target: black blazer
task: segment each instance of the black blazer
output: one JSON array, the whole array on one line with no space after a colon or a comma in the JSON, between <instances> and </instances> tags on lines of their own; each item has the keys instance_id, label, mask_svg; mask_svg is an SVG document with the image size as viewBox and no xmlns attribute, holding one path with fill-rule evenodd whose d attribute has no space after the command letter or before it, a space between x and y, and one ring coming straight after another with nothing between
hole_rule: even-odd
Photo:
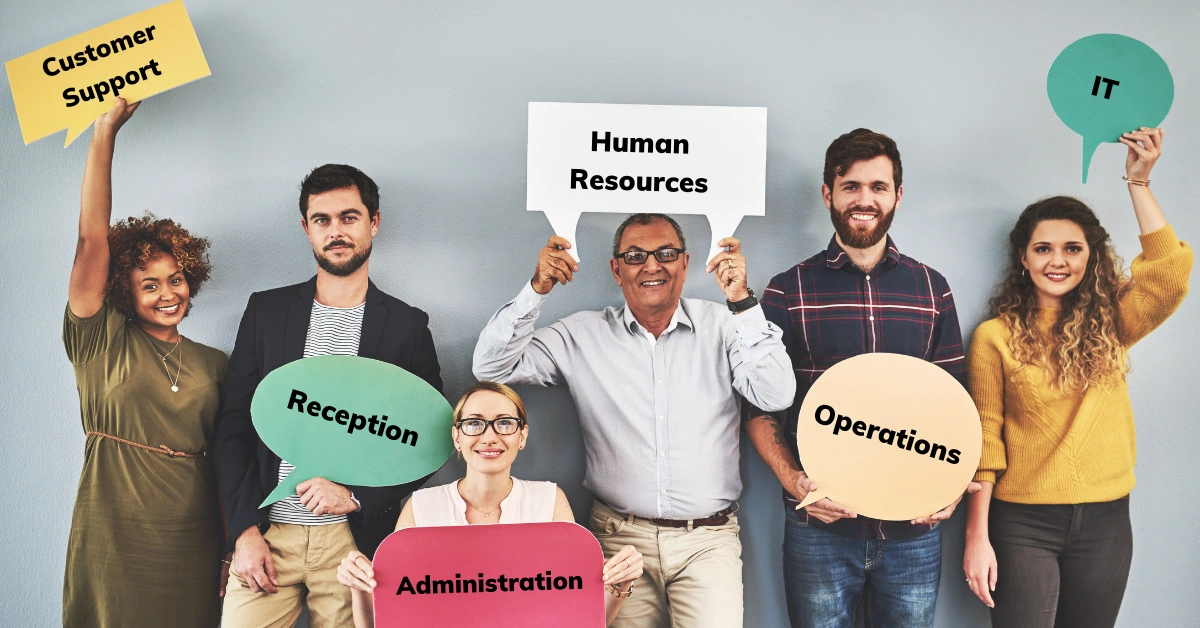
<instances>
[{"instance_id":1,"label":"black blazer","mask_svg":"<svg viewBox=\"0 0 1200 628\"><path fill-rule=\"evenodd\" d=\"M274 369L303 357L316 285L316 276L304 283L252 294L245 310L230 359L225 384L225 398L216 420L215 466L229 527L227 551L232 551L239 534L255 524L264 532L269 525L268 509L258 506L277 485L280 460L260 439L252 423L250 411L252 397L259 382ZM417 375L441 392L440 370L426 313L384 293L369 281L358 355L391 363ZM360 510L347 516L359 550L371 557L384 538L394 530L403 499L427 481L428 477L402 485L387 487L349 487L361 504Z\"/></svg>"}]
</instances>

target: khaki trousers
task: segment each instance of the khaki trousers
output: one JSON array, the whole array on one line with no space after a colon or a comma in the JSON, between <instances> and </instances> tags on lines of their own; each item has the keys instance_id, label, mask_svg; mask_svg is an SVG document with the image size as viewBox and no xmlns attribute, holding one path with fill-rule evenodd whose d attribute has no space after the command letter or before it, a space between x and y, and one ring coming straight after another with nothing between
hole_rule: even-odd
<instances>
[{"instance_id":1,"label":"khaki trousers","mask_svg":"<svg viewBox=\"0 0 1200 628\"><path fill-rule=\"evenodd\" d=\"M222 628L286 628L296 624L304 604L308 604L310 627L325 628L353 626L351 591L337 581L337 566L356 546L347 523L317 526L272 523L264 536L269 547L276 571L279 593L251 592L245 581L231 569L223 605Z\"/></svg>"},{"instance_id":2,"label":"khaki trousers","mask_svg":"<svg viewBox=\"0 0 1200 628\"><path fill-rule=\"evenodd\" d=\"M743 595L741 549L737 519L732 515L727 525L689 529L656 526L648 520L620 514L596 500L591 513L590 528L602 546L606 559L614 555L625 545L633 545L643 556L644 568L642 577L634 583L634 592L625 602L613 626L618 628L736 628L743 625Z\"/></svg>"}]
</instances>

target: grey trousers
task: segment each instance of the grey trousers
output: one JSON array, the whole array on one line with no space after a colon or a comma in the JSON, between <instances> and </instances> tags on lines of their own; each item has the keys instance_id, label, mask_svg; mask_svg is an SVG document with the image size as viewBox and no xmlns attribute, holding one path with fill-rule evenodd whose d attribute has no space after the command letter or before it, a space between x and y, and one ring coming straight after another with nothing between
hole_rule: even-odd
<instances>
[{"instance_id":1,"label":"grey trousers","mask_svg":"<svg viewBox=\"0 0 1200 628\"><path fill-rule=\"evenodd\" d=\"M995 605L991 612L993 628L1106 628L1115 624L1126 586L1132 557L1132 534L1129 515L1129 500L1127 496L1111 502L1064 505L1029 505L993 500L990 505L989 536L997 557L998 578L993 598Z\"/></svg>"}]
</instances>

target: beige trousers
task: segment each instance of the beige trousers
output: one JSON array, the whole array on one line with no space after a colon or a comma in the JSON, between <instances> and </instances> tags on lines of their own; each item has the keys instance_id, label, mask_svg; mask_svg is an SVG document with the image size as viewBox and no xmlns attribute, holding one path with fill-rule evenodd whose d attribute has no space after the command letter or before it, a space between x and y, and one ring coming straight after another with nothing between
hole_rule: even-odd
<instances>
[{"instance_id":1,"label":"beige trousers","mask_svg":"<svg viewBox=\"0 0 1200 628\"><path fill-rule=\"evenodd\" d=\"M743 595L741 549L737 519L732 515L727 525L689 529L656 526L647 520L620 514L596 500L591 513L590 528L601 544L607 559L626 545L633 545L643 556L644 568L642 577L634 583L634 593L624 602L613 628L736 628L743 625Z\"/></svg>"},{"instance_id":2,"label":"beige trousers","mask_svg":"<svg viewBox=\"0 0 1200 628\"><path fill-rule=\"evenodd\" d=\"M221 628L286 628L296 624L304 604L308 604L310 627L327 628L353 626L351 591L337 581L337 566L356 546L347 523L317 526L272 523L264 536L269 547L276 571L279 593L251 592L244 580L231 569L224 601Z\"/></svg>"}]
</instances>

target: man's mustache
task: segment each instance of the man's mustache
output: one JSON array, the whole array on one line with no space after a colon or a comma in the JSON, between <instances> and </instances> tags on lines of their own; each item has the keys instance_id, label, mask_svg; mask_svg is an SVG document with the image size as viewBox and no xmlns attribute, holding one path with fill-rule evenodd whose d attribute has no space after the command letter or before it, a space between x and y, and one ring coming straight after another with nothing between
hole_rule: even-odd
<instances>
[{"instance_id":1,"label":"man's mustache","mask_svg":"<svg viewBox=\"0 0 1200 628\"><path fill-rule=\"evenodd\" d=\"M325 252L336 246L346 246L350 248L354 248L354 245L349 242L338 240L340 241L335 241L325 246L322 250Z\"/></svg>"}]
</instances>

